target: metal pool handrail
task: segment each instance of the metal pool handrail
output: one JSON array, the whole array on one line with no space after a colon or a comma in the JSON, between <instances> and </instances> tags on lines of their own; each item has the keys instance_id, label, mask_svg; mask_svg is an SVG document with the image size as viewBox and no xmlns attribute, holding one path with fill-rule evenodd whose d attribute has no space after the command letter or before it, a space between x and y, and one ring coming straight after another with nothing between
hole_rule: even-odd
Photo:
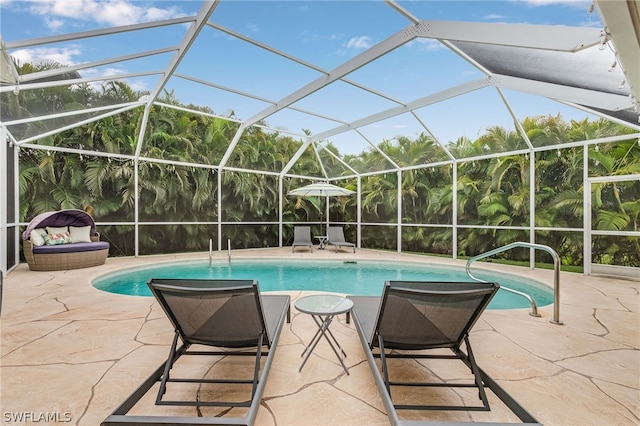
<instances>
[{"instance_id":1,"label":"metal pool handrail","mask_svg":"<svg viewBox=\"0 0 640 426\"><path fill-rule=\"evenodd\" d=\"M211 238L209 241L209 265L213 264L212 263L213 253L213 241ZM228 239L228 247L227 251L228 261L229 265L231 262L231 241L232 240Z\"/></svg>"},{"instance_id":2,"label":"metal pool handrail","mask_svg":"<svg viewBox=\"0 0 640 426\"><path fill-rule=\"evenodd\" d=\"M556 251L548 246L539 244L523 242L515 242L506 245L470 258L466 264L466 270L467 274L471 279L482 282L483 280L479 279L472 275L470 269L471 265L474 261L489 257L496 254L518 247L532 248L542 250L548 253L552 256L554 263L554 311L553 318L550 322L561 326L564 323L559 319L560 267L560 259ZM535 301L527 294L511 289L507 287L501 286L505 290L525 297L529 300L532 306L532 311L529 315L536 316L540 316L537 312L537 307Z\"/></svg>"}]
</instances>

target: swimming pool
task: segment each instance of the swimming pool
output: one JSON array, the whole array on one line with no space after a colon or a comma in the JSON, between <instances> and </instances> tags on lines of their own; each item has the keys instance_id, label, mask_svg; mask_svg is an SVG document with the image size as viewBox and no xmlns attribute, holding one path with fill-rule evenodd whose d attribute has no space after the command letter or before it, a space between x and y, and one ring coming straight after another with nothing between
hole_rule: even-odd
<instances>
[{"instance_id":1,"label":"swimming pool","mask_svg":"<svg viewBox=\"0 0 640 426\"><path fill-rule=\"evenodd\" d=\"M236 260L231 263L210 263L206 261L178 262L163 263L137 268L132 268L104 275L95 279L92 284L96 289L119 294L141 296L152 296L146 282L152 278L251 279L257 280L261 291L322 291L361 295L380 295L386 280L471 281L463 268L441 265L423 265L406 262L362 261L343 262L334 261ZM553 292L549 287L537 281L494 272L474 271L474 275L481 279L494 282L528 294L535 300L538 306L543 306L553 303ZM501 309L530 308L529 302L525 298L500 290L491 303L488 309Z\"/></svg>"}]
</instances>

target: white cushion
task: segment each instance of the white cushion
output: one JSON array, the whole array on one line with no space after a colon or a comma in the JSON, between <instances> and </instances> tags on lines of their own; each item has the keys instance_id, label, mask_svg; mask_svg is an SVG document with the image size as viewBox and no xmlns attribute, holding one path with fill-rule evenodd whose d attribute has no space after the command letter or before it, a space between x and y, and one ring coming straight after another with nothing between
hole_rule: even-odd
<instances>
[{"instance_id":1,"label":"white cushion","mask_svg":"<svg viewBox=\"0 0 640 426\"><path fill-rule=\"evenodd\" d=\"M66 226L62 227L46 227L46 229L47 233L51 235L65 233L69 232L68 227Z\"/></svg>"},{"instance_id":2,"label":"white cushion","mask_svg":"<svg viewBox=\"0 0 640 426\"><path fill-rule=\"evenodd\" d=\"M87 226L79 227L69 226L69 230L71 239L73 243L84 242L91 242L90 235L91 226Z\"/></svg>"},{"instance_id":3,"label":"white cushion","mask_svg":"<svg viewBox=\"0 0 640 426\"><path fill-rule=\"evenodd\" d=\"M45 244L43 237L44 234L47 234L46 230L42 228L36 228L31 231L30 235L30 239L31 243L35 246L41 246Z\"/></svg>"}]
</instances>

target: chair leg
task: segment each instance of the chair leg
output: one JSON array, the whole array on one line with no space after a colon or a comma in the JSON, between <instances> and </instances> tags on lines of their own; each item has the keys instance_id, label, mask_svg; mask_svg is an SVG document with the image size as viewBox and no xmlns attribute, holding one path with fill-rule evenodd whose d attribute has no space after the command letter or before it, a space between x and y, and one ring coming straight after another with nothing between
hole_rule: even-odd
<instances>
[{"instance_id":1,"label":"chair leg","mask_svg":"<svg viewBox=\"0 0 640 426\"><path fill-rule=\"evenodd\" d=\"M468 338L466 335L464 339L467 351L467 356L469 360L471 370L474 376L476 385L478 388L479 397L483 404L483 406L489 409L489 403L485 391L484 386L480 372L475 360Z\"/></svg>"},{"instance_id":2,"label":"chair leg","mask_svg":"<svg viewBox=\"0 0 640 426\"><path fill-rule=\"evenodd\" d=\"M174 338L171 346L169 355L167 359L162 377L161 383L159 388L156 400L157 404L161 402L163 396L166 392L166 385L169 379L170 371L174 362L174 358L176 353L176 349L179 335L177 330L174 335Z\"/></svg>"},{"instance_id":3,"label":"chair leg","mask_svg":"<svg viewBox=\"0 0 640 426\"><path fill-rule=\"evenodd\" d=\"M263 341L264 333L260 335L257 349L256 354L256 358L254 368L254 375L251 395L251 399L253 400L259 381L260 365L262 353L262 345Z\"/></svg>"},{"instance_id":4,"label":"chair leg","mask_svg":"<svg viewBox=\"0 0 640 426\"><path fill-rule=\"evenodd\" d=\"M390 398L391 398L391 389L386 358L383 339L382 336L378 335L378 342L380 353L381 366L382 370L384 383Z\"/></svg>"},{"instance_id":5,"label":"chair leg","mask_svg":"<svg viewBox=\"0 0 640 426\"><path fill-rule=\"evenodd\" d=\"M174 363L183 355L204 355L225 356L229 355L244 356L253 356L255 352L250 352L242 351L238 352L224 351L195 351L187 353L187 349L190 345L185 344L176 351L178 333L176 333L168 359L163 366L159 367L154 383L160 381L160 384L156 400L156 405L188 406L233 407L249 407L258 389L260 378L262 356L268 353L263 351L262 345L264 341L265 335L261 333L258 337L258 345L255 354L253 379L231 379L183 378L175 377L171 378L170 371ZM194 400L171 400L163 399L167 389L168 382L193 383L203 384L207 383L227 385L228 384L252 385L251 392L251 398L246 401L202 401L198 399ZM287 318L290 318L290 313L287 311Z\"/></svg>"},{"instance_id":6,"label":"chair leg","mask_svg":"<svg viewBox=\"0 0 640 426\"><path fill-rule=\"evenodd\" d=\"M483 405L470 406L464 405L457 406L441 405L411 405L397 404L393 403L394 409L423 410L444 410L467 411L489 411L490 407L485 390L481 372L476 362L468 340L468 335L464 339L467 349L467 355L458 347L452 349L455 355L413 355L386 353L382 336L378 335L378 345L380 353L373 356L379 357L381 362L382 377L387 393L391 399L391 386L444 387L448 387L452 388L461 387L476 387L478 390L478 395ZM474 377L473 383L464 383L456 384L420 382L390 382L389 368L387 364L387 358L403 358L446 359L454 359L464 362L470 369Z\"/></svg>"}]
</instances>

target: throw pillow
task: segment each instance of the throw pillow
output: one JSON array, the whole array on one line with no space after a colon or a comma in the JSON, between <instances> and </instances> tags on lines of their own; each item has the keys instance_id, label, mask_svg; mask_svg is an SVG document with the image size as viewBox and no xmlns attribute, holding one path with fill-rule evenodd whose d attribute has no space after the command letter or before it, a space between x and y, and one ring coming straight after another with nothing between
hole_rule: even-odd
<instances>
[{"instance_id":1,"label":"throw pillow","mask_svg":"<svg viewBox=\"0 0 640 426\"><path fill-rule=\"evenodd\" d=\"M46 227L46 230L48 234L53 235L51 234L56 234L65 233L69 231L67 226L63 226L65 227Z\"/></svg>"},{"instance_id":2,"label":"throw pillow","mask_svg":"<svg viewBox=\"0 0 640 426\"><path fill-rule=\"evenodd\" d=\"M68 232L53 234L48 234L43 236L46 245L58 245L72 243L71 238Z\"/></svg>"},{"instance_id":3,"label":"throw pillow","mask_svg":"<svg viewBox=\"0 0 640 426\"><path fill-rule=\"evenodd\" d=\"M36 246L41 246L45 244L45 242L42 236L47 234L46 230L42 228L36 228L31 231L30 235L30 239L33 245Z\"/></svg>"},{"instance_id":4,"label":"throw pillow","mask_svg":"<svg viewBox=\"0 0 640 426\"><path fill-rule=\"evenodd\" d=\"M90 235L91 226L77 227L69 226L69 231L71 239L73 243L84 242L91 242Z\"/></svg>"}]
</instances>

